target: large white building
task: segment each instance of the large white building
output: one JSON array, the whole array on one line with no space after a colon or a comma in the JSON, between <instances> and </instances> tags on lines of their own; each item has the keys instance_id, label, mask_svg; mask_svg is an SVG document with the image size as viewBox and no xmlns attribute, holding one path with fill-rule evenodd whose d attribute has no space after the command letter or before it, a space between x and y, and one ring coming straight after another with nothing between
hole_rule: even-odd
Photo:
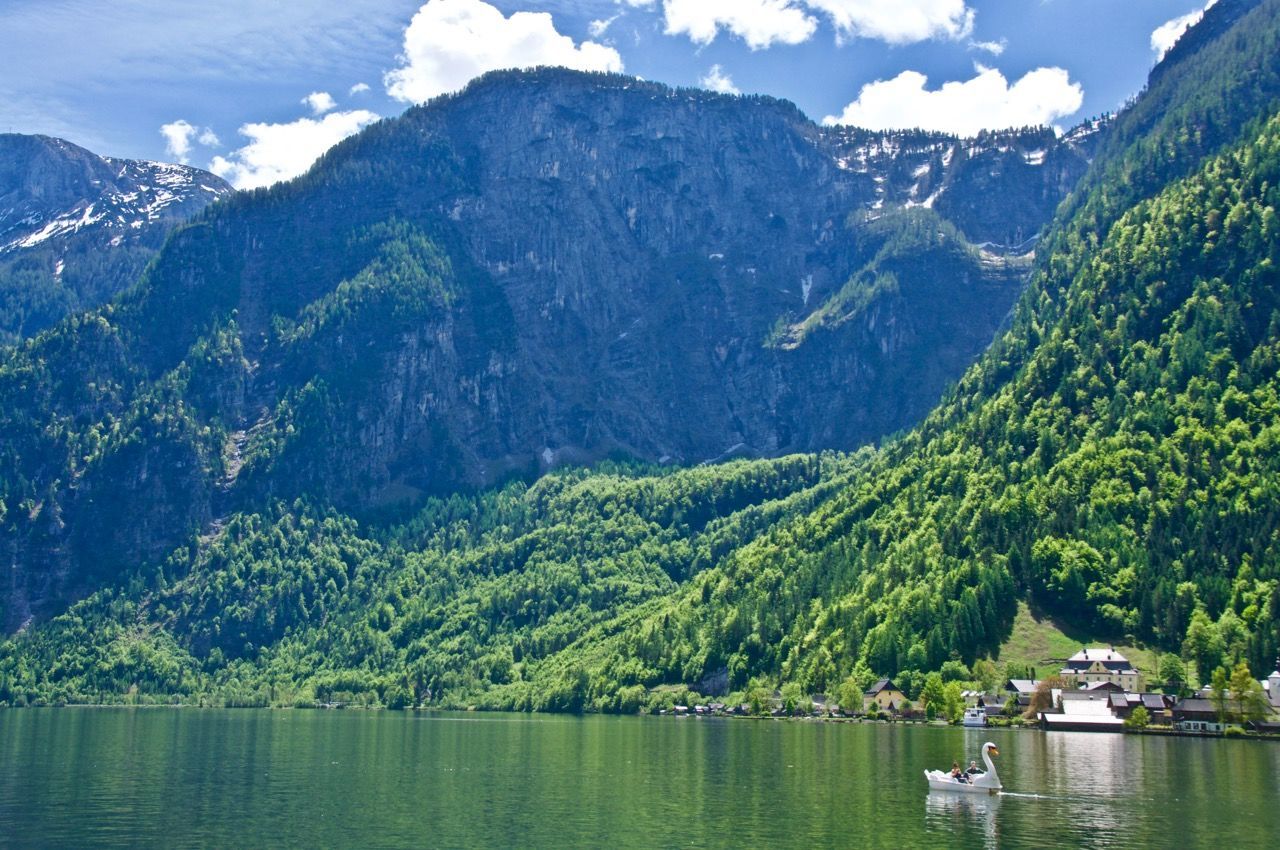
<instances>
[{"instance_id":1,"label":"large white building","mask_svg":"<svg viewBox=\"0 0 1280 850\"><path fill-rule=\"evenodd\" d=\"M1085 648L1071 657L1060 673L1064 679L1075 682L1077 686L1086 686L1102 682L1111 682L1122 687L1127 692L1140 692L1142 688L1142 676L1125 657L1111 648Z\"/></svg>"}]
</instances>

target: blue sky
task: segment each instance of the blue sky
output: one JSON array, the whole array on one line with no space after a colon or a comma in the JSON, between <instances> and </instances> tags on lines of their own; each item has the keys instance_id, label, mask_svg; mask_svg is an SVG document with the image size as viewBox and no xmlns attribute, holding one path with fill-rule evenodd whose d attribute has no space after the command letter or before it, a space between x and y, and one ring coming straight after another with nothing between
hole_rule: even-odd
<instances>
[{"instance_id":1,"label":"blue sky","mask_svg":"<svg viewBox=\"0 0 1280 850\"><path fill-rule=\"evenodd\" d=\"M1062 127L1116 107L1141 88L1159 50L1204 6L1204 0L548 0L301 0L297 2L132 0L6 0L0 7L0 130L59 135L102 154L186 162L214 169L240 186L262 185L297 174L328 146L379 117L397 115L413 102L459 86L472 75L494 67L552 64L616 70L675 85L697 85L789 98L816 121L839 120L871 126L930 126L962 132L1008 124L1049 123Z\"/></svg>"}]
</instances>

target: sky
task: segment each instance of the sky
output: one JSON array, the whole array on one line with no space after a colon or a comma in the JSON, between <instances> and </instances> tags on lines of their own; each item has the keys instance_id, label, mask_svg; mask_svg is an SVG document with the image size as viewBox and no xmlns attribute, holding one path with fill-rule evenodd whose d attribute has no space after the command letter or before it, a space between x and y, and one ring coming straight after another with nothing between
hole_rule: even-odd
<instances>
[{"instance_id":1,"label":"sky","mask_svg":"<svg viewBox=\"0 0 1280 850\"><path fill-rule=\"evenodd\" d=\"M189 163L216 172L240 188L266 185L301 174L326 148L377 120L459 87L481 73L498 68L550 65L621 72L673 85L779 97L795 102L813 121L877 128L922 127L971 135L982 129L1041 124L1064 128L1118 107L1140 90L1151 67L1203 9L1205 0L488 0L118 0L3 0L0 4L0 131L56 135L104 155Z\"/></svg>"}]
</instances>

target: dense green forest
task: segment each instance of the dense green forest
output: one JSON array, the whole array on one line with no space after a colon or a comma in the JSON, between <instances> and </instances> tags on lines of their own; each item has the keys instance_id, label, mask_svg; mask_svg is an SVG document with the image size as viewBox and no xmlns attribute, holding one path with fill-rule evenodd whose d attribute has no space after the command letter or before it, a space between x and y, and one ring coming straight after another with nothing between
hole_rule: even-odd
<instances>
[{"instance_id":1,"label":"dense green forest","mask_svg":"<svg viewBox=\"0 0 1280 850\"><path fill-rule=\"evenodd\" d=\"M263 485L263 505L197 530L186 544L127 567L128 580L104 582L67 611L0 643L0 699L7 703L208 699L228 704L350 702L557 710L636 711L687 689L748 694L765 686L840 693L876 675L896 676L914 697L934 670L967 671L998 657L1022 599L1090 633L1137 641L1185 658L1198 678L1241 661L1264 674L1280 649L1280 119L1280 3L1222 2L1206 15L1212 37L1191 37L1117 121L1092 171L1044 237L1031 283L1004 333L919 428L856 454L807 455L679 469L613 463L432 499L410 517L350 516L320 499L278 499ZM466 284L429 242L408 228L303 321L272 329L305 357L322 357L353 315L412 322ZM153 431L183 432L192 455L155 461L222 465L250 476L289 466L289 441L327 421L328 388L313 385L291 402L295 413L245 438L242 457L189 413L186 399L230 390L203 384L199 365L169 375L117 425L142 453ZM780 328L771 343L816 330L857 310L862 286L892 286L890 264L905 257L888 249L808 327ZM118 351L108 324L86 318L81 329L80 354L92 376ZM41 437L67 446L70 470L114 434L79 431L64 421ZM46 393L81 393L27 361L0 369L0 384L26 382ZM235 363L244 358L232 333L212 333L192 363ZM28 448L0 453L0 487L20 478ZM0 509L39 515L40 493L4 502ZM374 297L386 310L352 315L343 304ZM946 249L954 235L939 227L935 247ZM918 214L908 231L934 221Z\"/></svg>"}]
</instances>

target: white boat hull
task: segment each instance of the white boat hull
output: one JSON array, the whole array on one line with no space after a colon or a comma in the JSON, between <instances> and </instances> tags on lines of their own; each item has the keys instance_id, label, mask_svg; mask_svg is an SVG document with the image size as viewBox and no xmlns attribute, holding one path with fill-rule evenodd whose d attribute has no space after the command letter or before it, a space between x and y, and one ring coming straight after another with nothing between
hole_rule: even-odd
<instances>
[{"instance_id":1,"label":"white boat hull","mask_svg":"<svg viewBox=\"0 0 1280 850\"><path fill-rule=\"evenodd\" d=\"M948 772L936 770L926 770L924 772L931 790L959 793L965 793L991 795L1000 793L1002 787L998 780L992 783L986 775L979 775L971 782L961 782L954 780Z\"/></svg>"}]
</instances>

